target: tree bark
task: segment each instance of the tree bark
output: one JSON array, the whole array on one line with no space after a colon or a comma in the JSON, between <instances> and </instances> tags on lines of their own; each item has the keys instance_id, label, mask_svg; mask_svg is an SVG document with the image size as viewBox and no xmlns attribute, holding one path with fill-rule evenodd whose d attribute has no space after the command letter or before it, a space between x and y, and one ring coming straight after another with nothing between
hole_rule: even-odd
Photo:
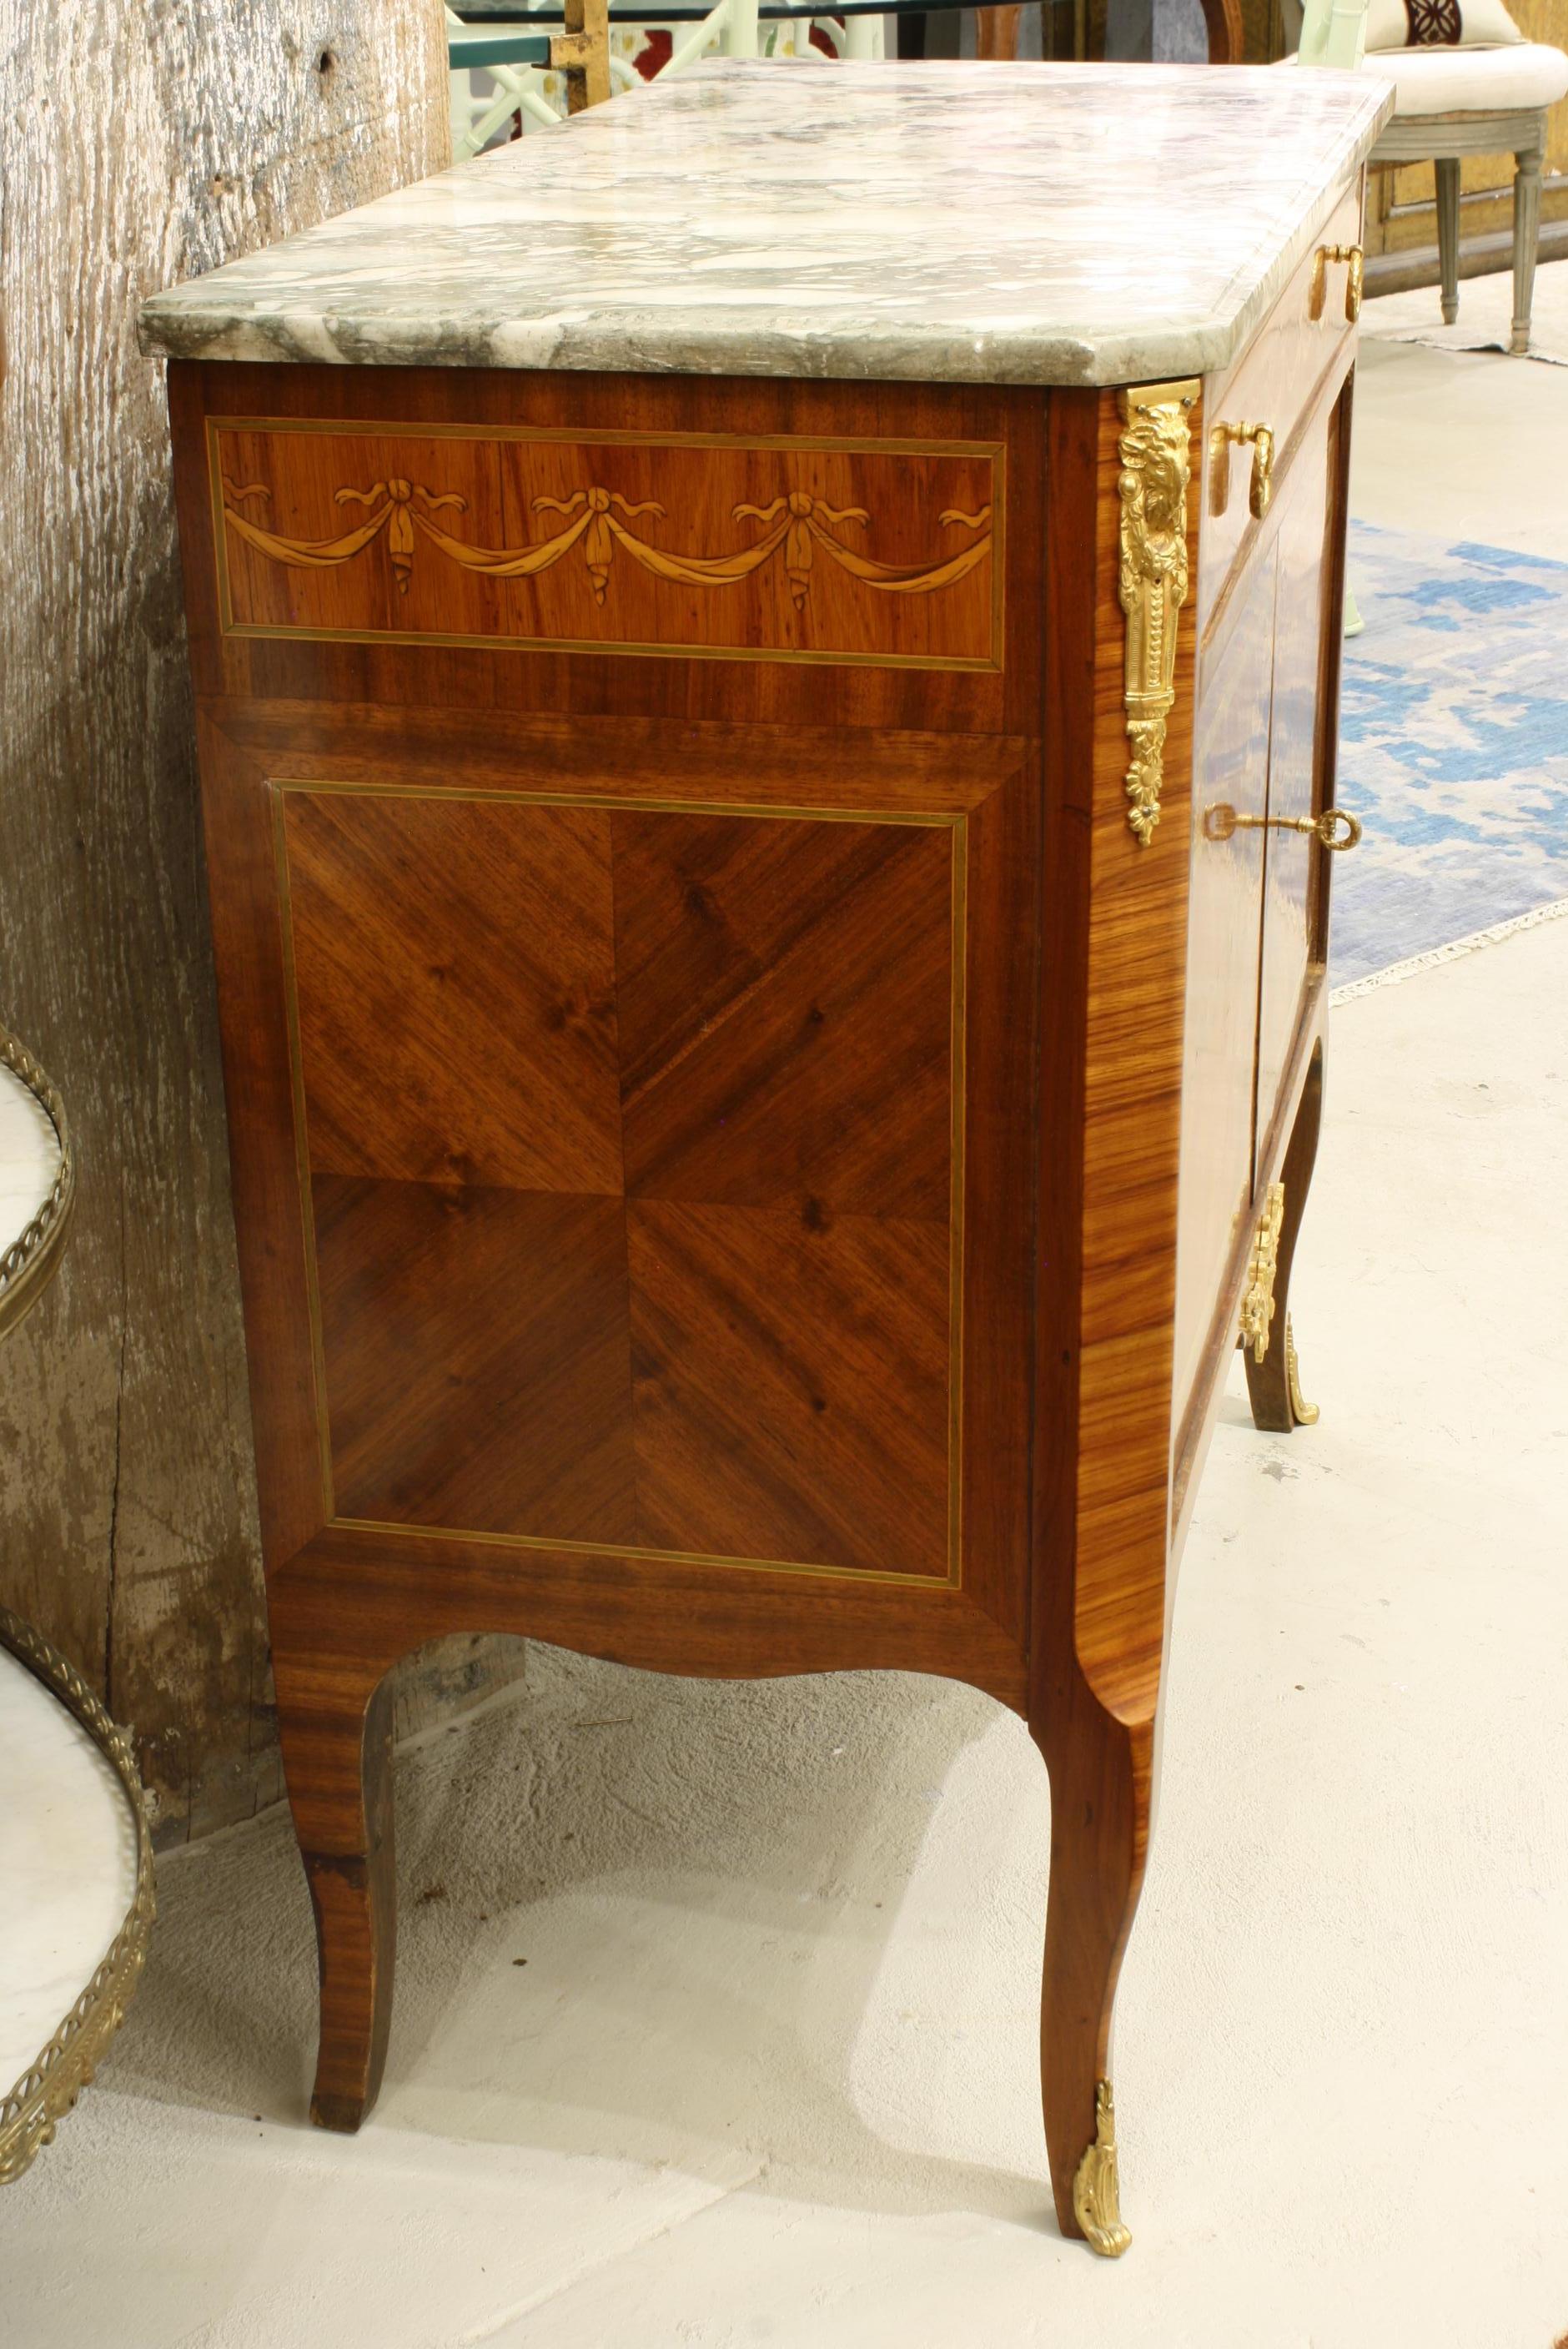
<instances>
[{"instance_id":1,"label":"tree bark","mask_svg":"<svg viewBox=\"0 0 1568 2349\"><path fill-rule=\"evenodd\" d=\"M154 0L0 1L0 314L5 336L0 404L0 1014L41 1058L62 1092L77 1138L81 1181L76 1227L53 1293L0 1353L0 1594L62 1647L138 1736L166 1842L241 1817L281 1793L266 1634L160 362L138 353L134 316L140 297L444 166L450 146L444 34L438 0L224 0L222 5L168 7ZM427 1690L483 1693L488 1651L469 1644L426 1669ZM403 1725L421 1718L418 1679L401 1691Z\"/></svg>"}]
</instances>

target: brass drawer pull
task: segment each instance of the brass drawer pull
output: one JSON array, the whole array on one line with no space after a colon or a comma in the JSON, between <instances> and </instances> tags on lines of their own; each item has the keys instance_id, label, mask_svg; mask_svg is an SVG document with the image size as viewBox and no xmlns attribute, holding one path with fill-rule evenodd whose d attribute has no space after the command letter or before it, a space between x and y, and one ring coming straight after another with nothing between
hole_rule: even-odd
<instances>
[{"instance_id":1,"label":"brass drawer pull","mask_svg":"<svg viewBox=\"0 0 1568 2349\"><path fill-rule=\"evenodd\" d=\"M1273 828L1315 836L1326 849L1340 853L1357 847L1363 836L1363 825L1349 811L1332 807L1316 817L1281 818L1239 813L1231 804L1222 802L1207 809L1203 821L1204 836L1214 841L1227 841L1239 830Z\"/></svg>"},{"instance_id":2,"label":"brass drawer pull","mask_svg":"<svg viewBox=\"0 0 1568 2349\"><path fill-rule=\"evenodd\" d=\"M1272 494L1274 437L1272 428L1261 423L1222 424L1215 425L1210 438L1211 481L1211 510L1216 517L1224 513L1228 502L1231 443L1253 445L1253 456L1249 503L1253 518L1261 521L1267 512Z\"/></svg>"},{"instance_id":3,"label":"brass drawer pull","mask_svg":"<svg viewBox=\"0 0 1568 2349\"><path fill-rule=\"evenodd\" d=\"M1317 322L1322 318L1325 307L1326 271L1330 264L1345 263L1347 266L1344 315L1347 323L1354 324L1358 320L1363 299L1365 258L1363 248L1358 245L1336 245L1318 247L1315 259L1309 292L1308 315L1310 322Z\"/></svg>"}]
</instances>

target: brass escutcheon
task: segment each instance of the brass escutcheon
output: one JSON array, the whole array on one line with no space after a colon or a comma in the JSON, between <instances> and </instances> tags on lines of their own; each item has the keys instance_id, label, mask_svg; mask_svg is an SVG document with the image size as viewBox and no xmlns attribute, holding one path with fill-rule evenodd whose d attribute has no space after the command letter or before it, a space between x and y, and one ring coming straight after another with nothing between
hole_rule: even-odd
<instances>
[{"instance_id":1,"label":"brass escutcheon","mask_svg":"<svg viewBox=\"0 0 1568 2349\"><path fill-rule=\"evenodd\" d=\"M1363 826L1347 810L1331 807L1315 817L1275 817L1239 813L1231 803L1220 802L1205 811L1202 826L1205 838L1219 842L1229 840L1237 831L1255 829L1276 829L1315 837L1324 848L1337 853L1355 848L1363 838Z\"/></svg>"},{"instance_id":2,"label":"brass escutcheon","mask_svg":"<svg viewBox=\"0 0 1568 2349\"><path fill-rule=\"evenodd\" d=\"M1211 511L1216 517L1224 513L1229 500L1230 444L1251 444L1254 452L1248 505L1253 518L1260 521L1266 515L1272 496L1274 435L1272 428L1261 423L1216 424L1210 436L1211 482Z\"/></svg>"},{"instance_id":3,"label":"brass escutcheon","mask_svg":"<svg viewBox=\"0 0 1568 2349\"><path fill-rule=\"evenodd\" d=\"M1318 248L1315 259L1309 293L1308 316L1312 323L1321 321L1325 307L1326 270L1330 264L1345 263L1347 266L1344 316L1347 323L1355 324L1358 318L1363 299L1365 255L1360 245L1326 245Z\"/></svg>"}]
</instances>

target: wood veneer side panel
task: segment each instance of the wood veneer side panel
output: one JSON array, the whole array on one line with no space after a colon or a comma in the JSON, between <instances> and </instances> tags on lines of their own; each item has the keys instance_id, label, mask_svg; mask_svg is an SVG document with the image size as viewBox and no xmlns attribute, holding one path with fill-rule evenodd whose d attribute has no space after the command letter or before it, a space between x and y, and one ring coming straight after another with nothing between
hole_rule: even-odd
<instances>
[{"instance_id":1,"label":"wood veneer side panel","mask_svg":"<svg viewBox=\"0 0 1568 2349\"><path fill-rule=\"evenodd\" d=\"M1037 1722L1068 1717L1073 1672L1073 1572L1078 1518L1078 1429L1080 1378L1079 1309L1083 1237L1085 1032L1094 755L1096 604L1091 554L1096 543L1100 399L1098 392L1051 393L1047 409L1047 507L1042 708L1044 794L1038 981L1039 1072L1036 1125L1038 1165L1035 1423L1031 1490L1035 1555L1030 1616L1032 1713Z\"/></svg>"},{"instance_id":2,"label":"wood veneer side panel","mask_svg":"<svg viewBox=\"0 0 1568 2349\"><path fill-rule=\"evenodd\" d=\"M962 1591L805 1575L784 1576L584 1554L529 1551L381 1527L369 1533L339 1526L325 1529L271 1583L273 1630L296 1701L340 1711L346 1695L363 1700L396 1661L432 1638L476 1630L524 1634L634 1667L710 1678L759 1678L848 1669L908 1670L965 1680L1019 1712L1025 1707L1025 1667L1018 1647Z\"/></svg>"},{"instance_id":3,"label":"wood veneer side panel","mask_svg":"<svg viewBox=\"0 0 1568 2349\"><path fill-rule=\"evenodd\" d=\"M295 1073L284 1009L284 973L286 951L272 795L263 771L205 718L199 719L199 746L234 1203L265 1568L270 1575L304 1546L328 1516L318 1442L319 1403L305 1278L307 1243L296 1151Z\"/></svg>"},{"instance_id":4,"label":"wood veneer side panel","mask_svg":"<svg viewBox=\"0 0 1568 2349\"><path fill-rule=\"evenodd\" d=\"M1123 616L1118 597L1121 419L1116 394L1099 400L1092 778L1083 1091L1083 1183L1075 1643L1084 1674L1106 1708L1129 1723L1150 1720L1157 1699L1165 1627L1174 1306L1196 641L1191 595L1179 618L1174 706L1167 724L1161 821L1149 845L1140 843L1127 822ZM1188 498L1188 541L1195 579L1202 413L1191 411L1192 477Z\"/></svg>"},{"instance_id":5,"label":"wood veneer side panel","mask_svg":"<svg viewBox=\"0 0 1568 2349\"><path fill-rule=\"evenodd\" d=\"M961 1024L965 1058L961 1485L965 1589L1022 1647L1026 1614L1034 1193L1032 1001L1038 884L1039 775L1028 746L1010 737L857 736L849 750L834 732L630 720L565 721L511 715L491 723L479 713L222 702L222 734L261 774L339 792L412 793L415 805L450 794L456 815L487 797L559 792L562 807L614 798L781 808L799 802L849 812L872 807L962 816L967 954Z\"/></svg>"},{"instance_id":6,"label":"wood veneer side panel","mask_svg":"<svg viewBox=\"0 0 1568 2349\"><path fill-rule=\"evenodd\" d=\"M722 801L768 809L852 807L913 814L972 812L1024 769L1031 746L1016 735L958 736L918 730L856 732L848 756L841 730L827 726L763 726L727 720L614 718L457 708L232 699L208 705L228 737L276 773L297 781L402 787L461 794L549 790L633 802L652 799L691 804Z\"/></svg>"}]
</instances>

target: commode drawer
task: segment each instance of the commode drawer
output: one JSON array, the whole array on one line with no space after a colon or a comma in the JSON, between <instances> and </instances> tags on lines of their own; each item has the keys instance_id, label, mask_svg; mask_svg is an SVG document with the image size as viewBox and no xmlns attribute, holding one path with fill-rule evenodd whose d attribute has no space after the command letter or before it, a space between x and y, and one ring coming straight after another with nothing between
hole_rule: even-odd
<instances>
[{"instance_id":1,"label":"commode drawer","mask_svg":"<svg viewBox=\"0 0 1568 2349\"><path fill-rule=\"evenodd\" d=\"M675 657L995 671L1001 669L1003 450L997 443L445 424L385 426L342 418L210 418L207 451L224 636Z\"/></svg>"},{"instance_id":2,"label":"commode drawer","mask_svg":"<svg viewBox=\"0 0 1568 2349\"><path fill-rule=\"evenodd\" d=\"M1295 452L1295 441L1324 378L1353 335L1360 305L1362 194L1358 181L1348 185L1270 316L1233 368L1205 386L1199 608L1206 622L1251 529L1255 528Z\"/></svg>"}]
</instances>

